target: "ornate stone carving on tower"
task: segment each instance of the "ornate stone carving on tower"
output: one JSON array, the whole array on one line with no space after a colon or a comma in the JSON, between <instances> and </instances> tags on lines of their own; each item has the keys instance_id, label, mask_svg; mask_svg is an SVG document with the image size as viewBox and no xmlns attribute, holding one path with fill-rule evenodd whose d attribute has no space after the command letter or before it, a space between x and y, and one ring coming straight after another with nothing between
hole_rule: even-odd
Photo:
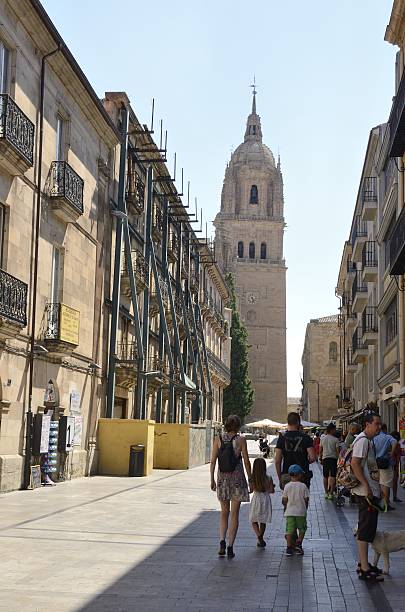
<instances>
[{"instance_id":1,"label":"ornate stone carving on tower","mask_svg":"<svg viewBox=\"0 0 405 612\"><path fill-rule=\"evenodd\" d=\"M250 373L255 393L254 405L249 421L268 418L285 422L287 409L286 368L286 268L283 256L284 215L283 182L279 158L276 166L272 151L263 143L260 118L256 111L256 92L254 88L252 110L248 118L244 141L234 152L226 169L221 201L221 209L214 222L216 233L215 241L218 262L225 272L232 272L235 277L241 315L249 334L250 354Z\"/></svg>"}]
</instances>

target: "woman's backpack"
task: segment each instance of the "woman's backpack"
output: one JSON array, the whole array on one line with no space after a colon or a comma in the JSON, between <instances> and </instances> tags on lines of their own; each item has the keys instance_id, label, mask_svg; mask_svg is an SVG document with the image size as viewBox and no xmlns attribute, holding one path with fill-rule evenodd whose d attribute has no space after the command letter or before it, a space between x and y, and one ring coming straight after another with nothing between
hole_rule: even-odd
<instances>
[{"instance_id":1,"label":"woman's backpack","mask_svg":"<svg viewBox=\"0 0 405 612\"><path fill-rule=\"evenodd\" d=\"M234 471L238 463L239 459L236 455L233 444L233 441L236 436L233 436L230 440L226 442L219 436L220 442L221 440L221 445L218 451L218 465L221 472L229 473Z\"/></svg>"}]
</instances>

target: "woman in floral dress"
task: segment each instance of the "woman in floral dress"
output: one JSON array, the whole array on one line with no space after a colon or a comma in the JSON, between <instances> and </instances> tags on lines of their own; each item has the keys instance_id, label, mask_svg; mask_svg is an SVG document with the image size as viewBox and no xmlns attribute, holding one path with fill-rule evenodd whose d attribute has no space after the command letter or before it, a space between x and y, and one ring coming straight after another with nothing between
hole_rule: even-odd
<instances>
[{"instance_id":1,"label":"woman in floral dress","mask_svg":"<svg viewBox=\"0 0 405 612\"><path fill-rule=\"evenodd\" d=\"M251 480L251 466L247 450L246 439L238 434L241 424L238 415L230 415L227 419L225 425L225 433L221 436L215 437L211 461L211 489L216 492L221 505L220 532L220 544L219 555L224 557L226 553L229 559L234 557L233 547L239 524L239 514L241 502L249 502L249 490L244 471L245 468L249 481ZM215 482L215 469L221 444L231 441L237 460L235 469L230 472L221 472L218 466L217 477ZM228 546L226 546L226 539L230 514L230 520L228 538Z\"/></svg>"}]
</instances>

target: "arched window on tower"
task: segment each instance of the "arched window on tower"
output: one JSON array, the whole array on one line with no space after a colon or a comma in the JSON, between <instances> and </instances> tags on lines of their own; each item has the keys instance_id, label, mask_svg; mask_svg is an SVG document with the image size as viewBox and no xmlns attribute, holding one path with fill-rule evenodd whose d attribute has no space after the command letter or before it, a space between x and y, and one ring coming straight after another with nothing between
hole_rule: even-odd
<instances>
[{"instance_id":1,"label":"arched window on tower","mask_svg":"<svg viewBox=\"0 0 405 612\"><path fill-rule=\"evenodd\" d=\"M263 242L261 243L260 254L260 259L266 259L267 257L267 247L265 242Z\"/></svg>"},{"instance_id":2,"label":"arched window on tower","mask_svg":"<svg viewBox=\"0 0 405 612\"><path fill-rule=\"evenodd\" d=\"M249 245L249 258L251 259L255 259L255 244L254 242L250 242Z\"/></svg>"},{"instance_id":3,"label":"arched window on tower","mask_svg":"<svg viewBox=\"0 0 405 612\"><path fill-rule=\"evenodd\" d=\"M244 256L244 245L243 241L239 241L238 243L237 250L237 254L238 258L243 258Z\"/></svg>"},{"instance_id":4,"label":"arched window on tower","mask_svg":"<svg viewBox=\"0 0 405 612\"><path fill-rule=\"evenodd\" d=\"M250 194L250 204L258 204L258 189L256 185L252 185L251 187Z\"/></svg>"},{"instance_id":5,"label":"arched window on tower","mask_svg":"<svg viewBox=\"0 0 405 612\"><path fill-rule=\"evenodd\" d=\"M337 343L335 342L330 342L329 347L329 361L336 362L337 362Z\"/></svg>"}]
</instances>

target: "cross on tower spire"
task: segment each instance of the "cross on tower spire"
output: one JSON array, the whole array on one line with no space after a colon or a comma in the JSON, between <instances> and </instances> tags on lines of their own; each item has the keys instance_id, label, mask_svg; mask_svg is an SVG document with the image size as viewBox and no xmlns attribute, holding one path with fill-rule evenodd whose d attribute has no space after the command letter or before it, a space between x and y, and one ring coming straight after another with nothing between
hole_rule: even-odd
<instances>
[{"instance_id":1,"label":"cross on tower spire","mask_svg":"<svg viewBox=\"0 0 405 612\"><path fill-rule=\"evenodd\" d=\"M256 88L255 75L253 81L253 84L250 85L251 89L252 88L253 99L252 104L252 114L256 114L256 96L257 92Z\"/></svg>"}]
</instances>

